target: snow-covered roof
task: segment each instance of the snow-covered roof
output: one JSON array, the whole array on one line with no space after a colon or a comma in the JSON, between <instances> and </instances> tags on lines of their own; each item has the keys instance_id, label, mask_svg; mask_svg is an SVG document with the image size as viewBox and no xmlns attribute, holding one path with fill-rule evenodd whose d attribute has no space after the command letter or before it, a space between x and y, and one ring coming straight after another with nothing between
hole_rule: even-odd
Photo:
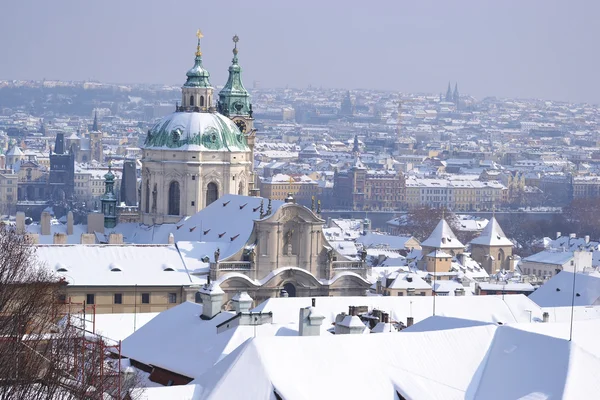
<instances>
[{"instance_id":1,"label":"snow-covered roof","mask_svg":"<svg viewBox=\"0 0 600 400\"><path fill-rule=\"evenodd\" d=\"M506 236L494 216L489 222L485 227L481 234L470 242L472 244L490 246L512 246L513 244Z\"/></svg>"},{"instance_id":2,"label":"snow-covered roof","mask_svg":"<svg viewBox=\"0 0 600 400\"><path fill-rule=\"evenodd\" d=\"M254 326L239 326L217 333L217 326L235 316L235 313L223 311L210 320L201 319L202 305L190 302L186 302L162 312L122 342L122 352L124 356L149 365L153 365L192 378L197 377L209 369L224 356L231 352L249 338L255 336L268 336L297 335L298 325L298 309L294 313L294 322L287 324L266 324Z\"/></svg>"},{"instance_id":3,"label":"snow-covered roof","mask_svg":"<svg viewBox=\"0 0 600 400\"><path fill-rule=\"evenodd\" d=\"M529 296L530 299L542 307L563 307L570 306L574 299L574 305L579 306L600 305L600 274L596 273L587 274L579 273L574 273L566 271L562 271L555 275ZM573 293L573 283L575 277L575 293Z\"/></svg>"},{"instance_id":4,"label":"snow-covered roof","mask_svg":"<svg viewBox=\"0 0 600 400\"><path fill-rule=\"evenodd\" d=\"M574 342L524 331L507 326L485 325L464 328L424 332L406 332L371 335L345 335L341 336L282 338L257 337L246 342L195 382L204 388L202 399L223 399L246 398L271 400L278 397L288 400L313 398L378 399L398 399L398 395L408 399L456 399L577 398L588 398L590 394L600 392L600 382L596 376L600 366L600 360ZM362 383L348 380L358 376Z\"/></svg>"},{"instance_id":5,"label":"snow-covered roof","mask_svg":"<svg viewBox=\"0 0 600 400\"><path fill-rule=\"evenodd\" d=\"M569 251L547 251L545 250L522 259L522 261L527 262L533 262L537 263L558 265L562 266L563 265L573 258L573 252Z\"/></svg>"},{"instance_id":6,"label":"snow-covered roof","mask_svg":"<svg viewBox=\"0 0 600 400\"><path fill-rule=\"evenodd\" d=\"M420 277L416 274L412 273L397 273L397 275L393 281L387 289L413 289L418 290L431 289L431 286Z\"/></svg>"},{"instance_id":7,"label":"snow-covered roof","mask_svg":"<svg viewBox=\"0 0 600 400\"><path fill-rule=\"evenodd\" d=\"M442 219L427 239L421 243L421 247L430 247L442 249L450 249L463 248L464 246L457 238L448 224L444 219Z\"/></svg>"},{"instance_id":8,"label":"snow-covered roof","mask_svg":"<svg viewBox=\"0 0 600 400\"><path fill-rule=\"evenodd\" d=\"M542 319L542 309L527 297L520 295L490 296L441 296L436 298L436 315L442 315L491 322L530 322L530 310L533 318ZM406 322L407 317L412 316L415 323L432 315L433 296L368 296L364 297L316 297L316 305L325 317L323 325L335 322L336 315L342 312L348 312L349 306L365 306L370 310L374 309L383 310L390 313L390 320ZM312 305L311 298L269 298L252 310L263 312L273 312L273 322L278 323L286 323L297 322L298 309Z\"/></svg>"},{"instance_id":9,"label":"snow-covered roof","mask_svg":"<svg viewBox=\"0 0 600 400\"><path fill-rule=\"evenodd\" d=\"M399 236L391 235L375 232L367 232L366 234L358 237L356 242L362 244L366 247L379 246L384 245L391 249L404 249L406 244L413 237L409 236Z\"/></svg>"},{"instance_id":10,"label":"snow-covered roof","mask_svg":"<svg viewBox=\"0 0 600 400\"><path fill-rule=\"evenodd\" d=\"M37 245L36 250L36 255L39 261L45 266L60 277L64 277L71 286L174 286L191 285L192 281L176 247L172 245Z\"/></svg>"}]
</instances>

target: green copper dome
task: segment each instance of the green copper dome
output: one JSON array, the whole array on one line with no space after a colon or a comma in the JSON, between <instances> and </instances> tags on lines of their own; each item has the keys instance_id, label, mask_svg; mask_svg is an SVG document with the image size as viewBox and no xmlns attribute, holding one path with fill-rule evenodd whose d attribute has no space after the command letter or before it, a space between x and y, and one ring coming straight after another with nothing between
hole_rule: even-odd
<instances>
[{"instance_id":1,"label":"green copper dome","mask_svg":"<svg viewBox=\"0 0 600 400\"><path fill-rule=\"evenodd\" d=\"M198 151L224 151L237 152L250 151L245 137L233 121L219 113L201 112L175 112L165 117L149 130L144 146L146 148L172 149Z\"/></svg>"},{"instance_id":2,"label":"green copper dome","mask_svg":"<svg viewBox=\"0 0 600 400\"><path fill-rule=\"evenodd\" d=\"M193 67L186 72L187 80L184 86L187 87L211 87L209 79L210 73L203 67L201 55L197 55L195 59L195 63Z\"/></svg>"}]
</instances>

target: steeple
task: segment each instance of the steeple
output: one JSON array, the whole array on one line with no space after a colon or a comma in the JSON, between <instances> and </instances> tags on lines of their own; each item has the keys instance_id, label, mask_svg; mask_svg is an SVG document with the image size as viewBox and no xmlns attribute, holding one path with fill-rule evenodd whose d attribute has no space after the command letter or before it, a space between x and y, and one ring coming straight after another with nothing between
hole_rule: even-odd
<instances>
[{"instance_id":1,"label":"steeple","mask_svg":"<svg viewBox=\"0 0 600 400\"><path fill-rule=\"evenodd\" d=\"M445 100L447 102L452 102L452 94L451 85L449 81L448 84Z\"/></svg>"},{"instance_id":2,"label":"steeple","mask_svg":"<svg viewBox=\"0 0 600 400\"><path fill-rule=\"evenodd\" d=\"M99 130L97 115L97 111L95 111L94 116L93 124L92 129L93 132L98 132Z\"/></svg>"},{"instance_id":3,"label":"steeple","mask_svg":"<svg viewBox=\"0 0 600 400\"><path fill-rule=\"evenodd\" d=\"M109 166L108 173L104 175L105 181L105 192L101 198L102 210L104 217L104 226L107 228L112 228L116 226L116 204L117 200L114 191L114 184L115 176L112 172L112 162L109 162Z\"/></svg>"},{"instance_id":4,"label":"steeple","mask_svg":"<svg viewBox=\"0 0 600 400\"><path fill-rule=\"evenodd\" d=\"M197 39L197 45L194 66L186 72L187 79L182 89L182 101L181 106L177 111L207 111L212 105L213 89L209 80L210 74L204 67L202 63L201 38L204 37L200 29L196 33Z\"/></svg>"},{"instance_id":5,"label":"steeple","mask_svg":"<svg viewBox=\"0 0 600 400\"><path fill-rule=\"evenodd\" d=\"M358 137L359 136L355 135L354 140L352 152L354 155L358 155L360 152Z\"/></svg>"},{"instance_id":6,"label":"steeple","mask_svg":"<svg viewBox=\"0 0 600 400\"><path fill-rule=\"evenodd\" d=\"M228 69L229 73L228 79L225 85L219 94L218 111L222 114L229 117L236 116L252 116L252 106L250 102L250 97L249 93L245 88L242 81L241 74L242 70L238 61L238 53L237 44L240 38L235 34L232 39L234 43L232 63Z\"/></svg>"},{"instance_id":7,"label":"steeple","mask_svg":"<svg viewBox=\"0 0 600 400\"><path fill-rule=\"evenodd\" d=\"M455 83L455 85L453 95L453 102L456 104L458 104L460 97L460 95L458 89L457 83Z\"/></svg>"}]
</instances>

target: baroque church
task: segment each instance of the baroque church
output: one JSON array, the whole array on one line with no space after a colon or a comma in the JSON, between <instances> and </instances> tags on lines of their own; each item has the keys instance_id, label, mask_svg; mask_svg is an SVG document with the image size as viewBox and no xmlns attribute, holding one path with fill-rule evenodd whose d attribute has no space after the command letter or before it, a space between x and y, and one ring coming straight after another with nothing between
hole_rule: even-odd
<instances>
[{"instance_id":1,"label":"baroque church","mask_svg":"<svg viewBox=\"0 0 600 400\"><path fill-rule=\"evenodd\" d=\"M216 99L209 72L203 65L201 46L202 32L197 31L198 42L193 66L187 73L187 79L182 88L181 105L177 104L175 112L165 117L148 131L142 154L142 181L140 201L140 222L149 225L178 222L183 217L193 215L225 194L256 195L253 167L253 153L255 133L249 94L242 83L240 66L238 62L237 35L233 39L234 44L232 64L229 68L228 80Z\"/></svg>"}]
</instances>

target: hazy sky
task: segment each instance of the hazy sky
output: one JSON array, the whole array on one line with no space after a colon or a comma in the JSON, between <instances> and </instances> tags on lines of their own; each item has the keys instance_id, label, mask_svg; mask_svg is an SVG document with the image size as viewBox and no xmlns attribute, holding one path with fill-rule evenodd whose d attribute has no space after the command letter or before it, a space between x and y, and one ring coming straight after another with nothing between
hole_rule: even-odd
<instances>
[{"instance_id":1,"label":"hazy sky","mask_svg":"<svg viewBox=\"0 0 600 400\"><path fill-rule=\"evenodd\" d=\"M305 87L309 84L326 87L387 89L408 92L444 92L448 81L458 81L460 91L481 98L487 96L528 97L600 103L599 53L600 23L600 1L594 0L344 0L226 0L96 0L0 0L0 79L55 79L76 80L93 79L105 82L183 84L186 70L193 64L197 28L203 29L203 60L210 72L213 85L224 85L231 59L232 35L240 35L239 55L247 88L257 79L265 87Z\"/></svg>"}]
</instances>

